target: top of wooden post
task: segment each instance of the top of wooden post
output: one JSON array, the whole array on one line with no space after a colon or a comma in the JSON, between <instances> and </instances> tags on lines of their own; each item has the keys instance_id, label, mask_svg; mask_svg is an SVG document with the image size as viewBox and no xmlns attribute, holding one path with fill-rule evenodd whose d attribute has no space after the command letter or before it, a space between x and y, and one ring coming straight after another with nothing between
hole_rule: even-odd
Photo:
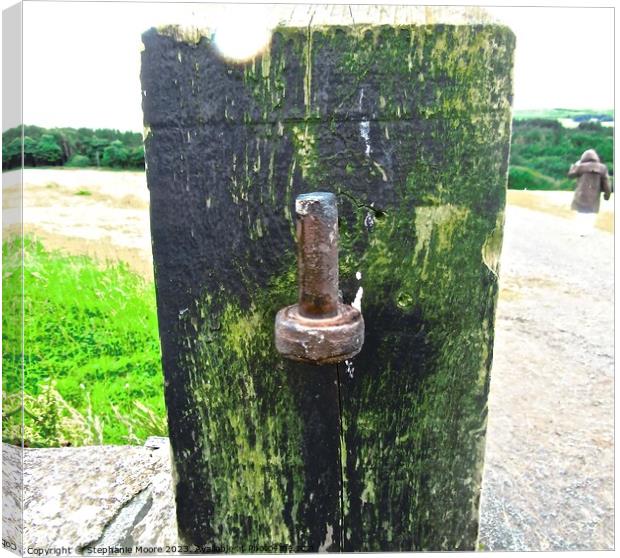
<instances>
[{"instance_id":1,"label":"top of wooden post","mask_svg":"<svg viewBox=\"0 0 620 558\"><path fill-rule=\"evenodd\" d=\"M180 15L177 20L156 29L159 33L173 37L177 40L192 43L198 43L202 37L210 37L225 20L229 21L236 9L240 12L233 17L238 21L242 19L249 20L257 19L267 24L270 29L281 28L310 28L333 25L372 26L391 25L395 26L416 25L474 25L499 23L484 8L472 6L430 6L332 5L290 4L258 5L212 4L198 6L192 11L191 18Z\"/></svg>"}]
</instances>

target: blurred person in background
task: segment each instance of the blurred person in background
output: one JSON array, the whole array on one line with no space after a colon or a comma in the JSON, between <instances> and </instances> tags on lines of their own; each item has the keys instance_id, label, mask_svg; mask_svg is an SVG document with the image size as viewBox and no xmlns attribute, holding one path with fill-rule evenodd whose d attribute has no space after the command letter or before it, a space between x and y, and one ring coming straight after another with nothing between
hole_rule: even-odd
<instances>
[{"instance_id":1,"label":"blurred person in background","mask_svg":"<svg viewBox=\"0 0 620 558\"><path fill-rule=\"evenodd\" d=\"M572 203L571 208L577 212L577 219L580 235L586 237L593 229L600 206L600 195L603 191L605 201L610 198L611 190L608 172L606 165L602 164L596 150L590 149L583 153L580 159L572 165L568 173L568 178L577 178L577 183Z\"/></svg>"}]
</instances>

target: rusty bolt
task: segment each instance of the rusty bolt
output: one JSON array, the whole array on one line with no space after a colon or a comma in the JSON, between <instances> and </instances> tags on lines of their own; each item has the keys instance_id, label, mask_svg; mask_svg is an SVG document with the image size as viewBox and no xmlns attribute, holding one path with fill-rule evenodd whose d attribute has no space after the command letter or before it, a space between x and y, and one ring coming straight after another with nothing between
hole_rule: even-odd
<instances>
[{"instance_id":1,"label":"rusty bolt","mask_svg":"<svg viewBox=\"0 0 620 558\"><path fill-rule=\"evenodd\" d=\"M299 303L281 309L276 315L275 326L276 350L287 358L318 365L341 362L355 356L361 349L364 339L364 323L361 313L356 309L339 301L338 292L338 217L335 195L326 191L299 195L296 200L298 259Z\"/></svg>"}]
</instances>

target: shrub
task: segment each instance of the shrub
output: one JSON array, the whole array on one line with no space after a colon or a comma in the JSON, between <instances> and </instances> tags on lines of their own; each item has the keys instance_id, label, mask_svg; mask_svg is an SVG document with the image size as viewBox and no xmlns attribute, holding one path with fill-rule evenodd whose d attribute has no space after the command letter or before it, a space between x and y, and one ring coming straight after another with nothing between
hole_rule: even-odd
<instances>
[{"instance_id":1,"label":"shrub","mask_svg":"<svg viewBox=\"0 0 620 558\"><path fill-rule=\"evenodd\" d=\"M575 190L576 184L576 179L572 179L567 178L560 180L558 183L558 190L571 191Z\"/></svg>"},{"instance_id":2,"label":"shrub","mask_svg":"<svg viewBox=\"0 0 620 558\"><path fill-rule=\"evenodd\" d=\"M122 168L126 167L129 160L129 153L123 144L120 140L114 140L109 146L104 149L103 153L102 164L105 166L116 168Z\"/></svg>"},{"instance_id":3,"label":"shrub","mask_svg":"<svg viewBox=\"0 0 620 558\"><path fill-rule=\"evenodd\" d=\"M526 166L545 175L556 179L561 178L565 178L571 165L567 165L564 157L549 155L534 157L528 161Z\"/></svg>"},{"instance_id":4,"label":"shrub","mask_svg":"<svg viewBox=\"0 0 620 558\"><path fill-rule=\"evenodd\" d=\"M71 157L71 158L66 164L66 166L71 167L82 168L90 166L90 160L87 156L76 154Z\"/></svg>"},{"instance_id":5,"label":"shrub","mask_svg":"<svg viewBox=\"0 0 620 558\"><path fill-rule=\"evenodd\" d=\"M145 158L144 147L141 145L131 149L129 153L129 162L131 167L138 168L145 168Z\"/></svg>"},{"instance_id":6,"label":"shrub","mask_svg":"<svg viewBox=\"0 0 620 558\"><path fill-rule=\"evenodd\" d=\"M510 166L509 173L508 186L510 189L521 190L554 190L558 189L558 183L554 180L543 174L530 168L517 166Z\"/></svg>"},{"instance_id":7,"label":"shrub","mask_svg":"<svg viewBox=\"0 0 620 558\"><path fill-rule=\"evenodd\" d=\"M600 122L596 121L592 122L588 121L581 121L578 126L579 131L580 130L593 131L597 132L602 130L602 126L601 126Z\"/></svg>"},{"instance_id":8,"label":"shrub","mask_svg":"<svg viewBox=\"0 0 620 558\"><path fill-rule=\"evenodd\" d=\"M62 150L53 135L49 134L44 134L37 143L34 152L34 157L37 163L45 165L55 165L62 164Z\"/></svg>"},{"instance_id":9,"label":"shrub","mask_svg":"<svg viewBox=\"0 0 620 558\"><path fill-rule=\"evenodd\" d=\"M530 118L532 119L516 120L514 122L514 128L546 128L553 129L558 131L562 129L561 123L556 119L534 118Z\"/></svg>"}]
</instances>

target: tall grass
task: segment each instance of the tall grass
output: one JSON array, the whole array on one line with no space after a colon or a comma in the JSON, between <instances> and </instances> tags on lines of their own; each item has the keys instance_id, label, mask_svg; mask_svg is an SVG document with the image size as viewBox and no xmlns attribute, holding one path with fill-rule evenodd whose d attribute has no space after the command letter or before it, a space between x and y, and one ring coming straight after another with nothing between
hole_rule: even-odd
<instances>
[{"instance_id":1,"label":"tall grass","mask_svg":"<svg viewBox=\"0 0 620 558\"><path fill-rule=\"evenodd\" d=\"M141 443L150 435L166 435L165 414L154 288L122 264L101 265L90 258L46 251L39 242L26 238L24 253L24 372L25 442L31 446L79 445L93 443ZM8 372L3 380L4 414L8 422L3 431L3 439L14 442L19 435L19 359L19 325L12 313L4 311L3 316L3 368ZM8 310L17 308L15 297L20 285L14 278L20 274L17 239L3 244L3 307Z\"/></svg>"}]
</instances>

